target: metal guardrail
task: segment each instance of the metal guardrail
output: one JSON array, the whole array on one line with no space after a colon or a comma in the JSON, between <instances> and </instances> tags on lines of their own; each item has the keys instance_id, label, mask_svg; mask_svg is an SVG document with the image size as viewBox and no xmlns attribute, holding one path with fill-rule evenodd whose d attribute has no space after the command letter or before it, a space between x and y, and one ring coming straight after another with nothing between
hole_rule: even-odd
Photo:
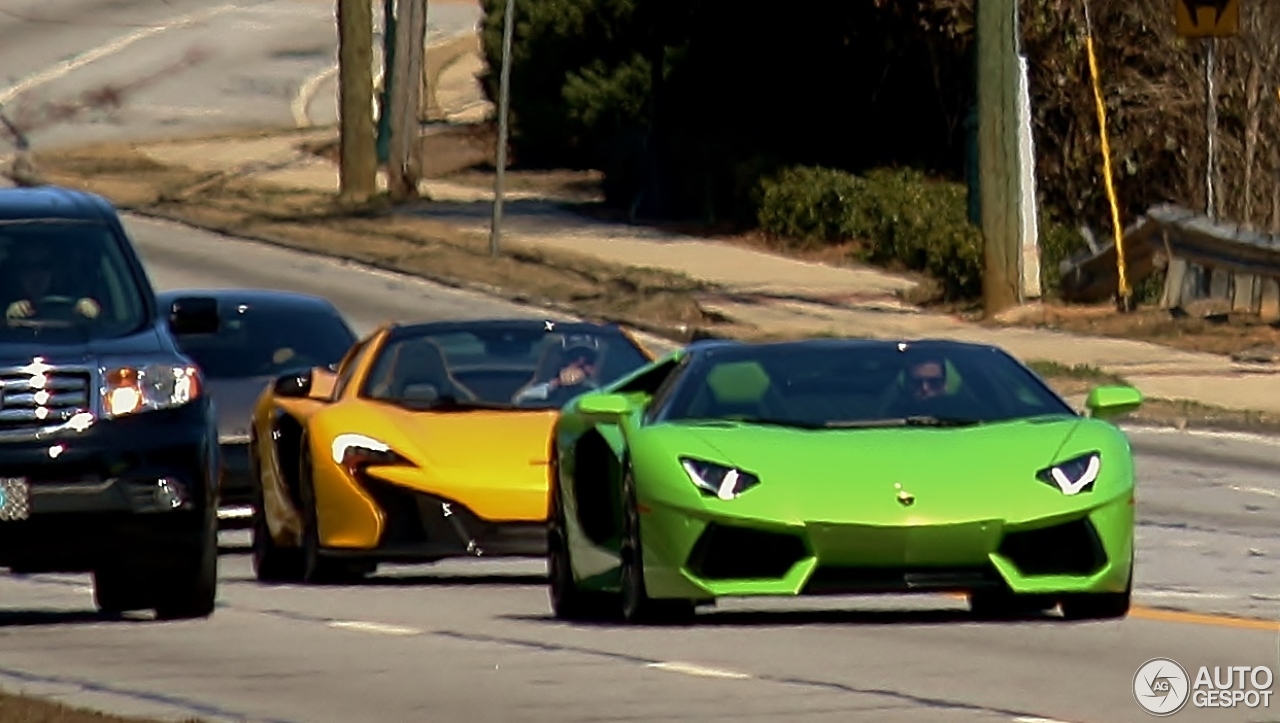
<instances>
[{"instance_id":1,"label":"metal guardrail","mask_svg":"<svg viewBox=\"0 0 1280 723\"><path fill-rule=\"evenodd\" d=\"M1229 313L1256 315L1266 322L1280 322L1280 234L1258 232L1231 222L1215 222L1204 215L1176 205L1156 205L1125 231L1123 245L1131 285L1139 283L1158 271L1165 270L1165 285L1160 305L1164 309L1183 309L1194 301L1212 300ZM1084 303L1099 302L1114 298L1118 282L1115 243L1097 247L1085 255L1064 261L1060 270L1062 294L1066 301Z\"/></svg>"}]
</instances>

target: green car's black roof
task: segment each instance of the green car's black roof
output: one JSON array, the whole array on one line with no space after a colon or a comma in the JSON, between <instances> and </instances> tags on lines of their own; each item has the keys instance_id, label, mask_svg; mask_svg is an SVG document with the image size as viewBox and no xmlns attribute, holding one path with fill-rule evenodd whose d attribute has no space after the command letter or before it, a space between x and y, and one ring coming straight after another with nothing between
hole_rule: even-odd
<instances>
[{"instance_id":1,"label":"green car's black roof","mask_svg":"<svg viewBox=\"0 0 1280 723\"><path fill-rule=\"evenodd\" d=\"M54 186L32 188L0 189L0 223L6 222L36 220L45 221L106 221L116 217L116 209L104 198L95 194Z\"/></svg>"},{"instance_id":2,"label":"green car's black roof","mask_svg":"<svg viewBox=\"0 0 1280 723\"><path fill-rule=\"evenodd\" d=\"M551 318L544 319L512 317L507 318L457 319L401 324L394 327L390 333L393 337L456 332L487 332L507 330L528 332L539 331L550 333L614 335L622 335L622 330L617 324L563 321Z\"/></svg>"},{"instance_id":3,"label":"green car's black roof","mask_svg":"<svg viewBox=\"0 0 1280 723\"><path fill-rule=\"evenodd\" d=\"M906 339L897 340L856 338L832 338L825 337L796 340L769 342L747 342L725 339L711 339L695 341L684 347L691 356L702 356L726 349L750 353L751 348L770 353L786 352L802 355L809 351L844 349L851 351L866 350L891 350L903 347L920 350L935 350L960 349L1003 352L1000 348L992 345L938 338Z\"/></svg>"}]
</instances>

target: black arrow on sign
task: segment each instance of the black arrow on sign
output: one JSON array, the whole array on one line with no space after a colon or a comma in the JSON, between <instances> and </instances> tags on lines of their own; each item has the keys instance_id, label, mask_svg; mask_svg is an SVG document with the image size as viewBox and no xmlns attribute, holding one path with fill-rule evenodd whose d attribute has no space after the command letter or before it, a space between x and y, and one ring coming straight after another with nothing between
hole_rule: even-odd
<instances>
[{"instance_id":1,"label":"black arrow on sign","mask_svg":"<svg viewBox=\"0 0 1280 723\"><path fill-rule=\"evenodd\" d=\"M1199 17L1198 12L1200 8L1213 8L1215 11L1215 23L1220 22L1223 14L1233 0L1182 0L1183 5L1185 6L1191 18L1196 19Z\"/></svg>"}]
</instances>

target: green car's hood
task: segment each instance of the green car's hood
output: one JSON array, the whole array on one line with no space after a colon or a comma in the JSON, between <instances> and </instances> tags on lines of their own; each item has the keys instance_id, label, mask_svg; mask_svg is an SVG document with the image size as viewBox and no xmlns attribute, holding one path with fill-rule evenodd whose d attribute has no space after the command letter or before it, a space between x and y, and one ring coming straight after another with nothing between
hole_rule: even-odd
<instances>
[{"instance_id":1,"label":"green car's hood","mask_svg":"<svg viewBox=\"0 0 1280 723\"><path fill-rule=\"evenodd\" d=\"M687 456L740 468L758 476L762 483L733 501L708 498L706 504L721 513L791 519L795 522L869 522L877 524L925 524L995 519L1010 520L1025 519L1086 508L1129 492L1132 470L1127 440L1115 427L1096 420L1065 416L958 428L891 428L818 431L734 424L665 424L660 445L677 479L675 458ZM1094 450L1102 454L1102 469L1093 491L1071 496L1035 478L1037 471ZM912 497L910 505L902 503L900 492ZM691 485L685 478L675 484Z\"/></svg>"}]
</instances>

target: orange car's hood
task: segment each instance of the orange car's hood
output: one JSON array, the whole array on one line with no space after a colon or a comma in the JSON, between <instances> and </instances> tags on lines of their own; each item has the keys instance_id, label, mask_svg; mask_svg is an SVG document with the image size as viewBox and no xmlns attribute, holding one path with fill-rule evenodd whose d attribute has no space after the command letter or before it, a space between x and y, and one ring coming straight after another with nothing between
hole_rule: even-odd
<instances>
[{"instance_id":1,"label":"orange car's hood","mask_svg":"<svg viewBox=\"0 0 1280 723\"><path fill-rule=\"evenodd\" d=\"M511 411L480 411L420 413L405 412L397 415L401 432L411 446L406 451L413 455L413 461L442 475L451 475L481 472L485 474L527 474L531 469L543 477L548 459L550 434L559 410Z\"/></svg>"},{"instance_id":2,"label":"orange car's hood","mask_svg":"<svg viewBox=\"0 0 1280 723\"><path fill-rule=\"evenodd\" d=\"M551 432L559 410L483 410L460 412L413 412L405 410L389 410L379 415L385 436L380 437L413 463L413 467L387 466L377 468L376 474L386 480L461 503L483 518L495 521L541 521L546 517L548 487L548 458Z\"/></svg>"}]
</instances>

